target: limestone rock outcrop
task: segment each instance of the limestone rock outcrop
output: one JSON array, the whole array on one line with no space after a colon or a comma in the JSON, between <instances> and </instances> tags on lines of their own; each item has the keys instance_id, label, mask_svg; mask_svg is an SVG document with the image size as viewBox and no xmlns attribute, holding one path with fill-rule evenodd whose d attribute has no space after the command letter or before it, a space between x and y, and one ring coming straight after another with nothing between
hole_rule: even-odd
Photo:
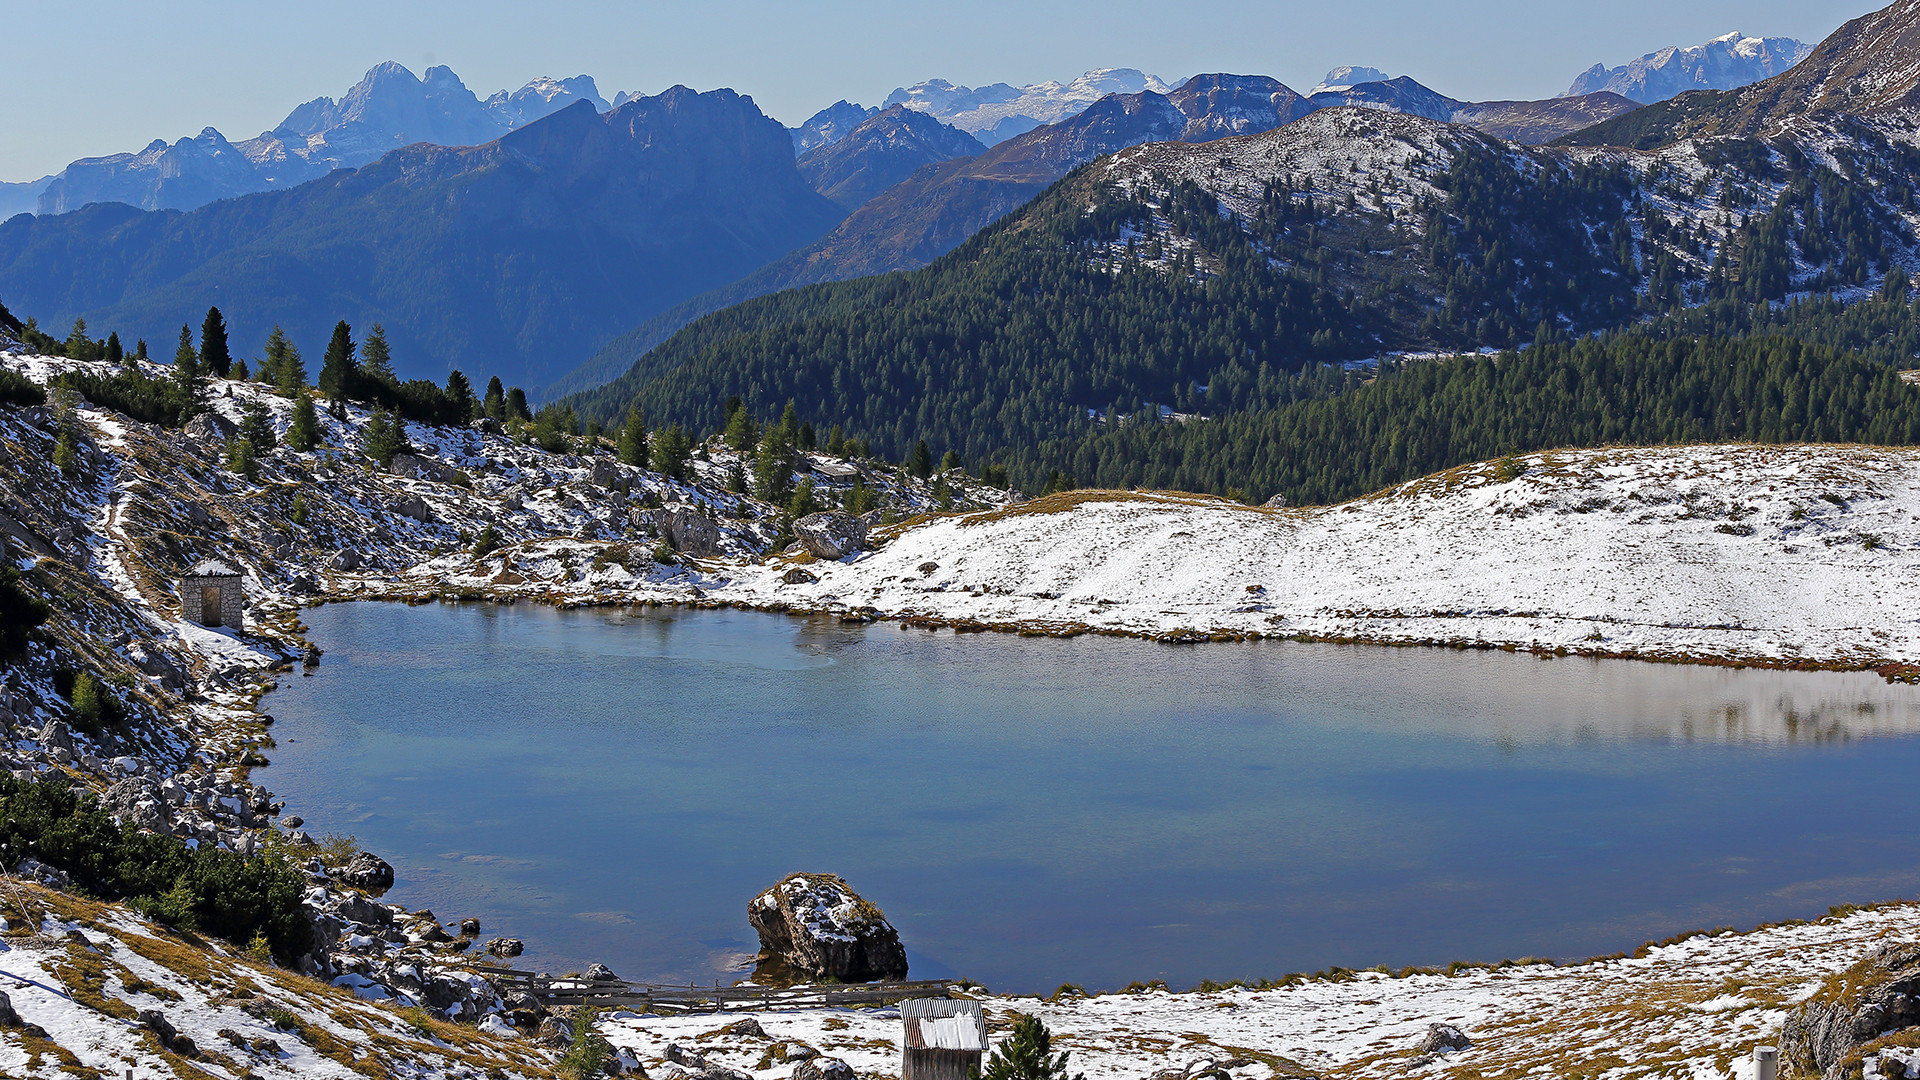
<instances>
[{"instance_id":1,"label":"limestone rock outcrop","mask_svg":"<svg viewBox=\"0 0 1920 1080\"><path fill-rule=\"evenodd\" d=\"M782 961L794 972L810 978L854 982L904 978L909 970L906 955L897 933L879 908L861 897L838 875L802 873L791 875L755 898L748 906L749 921L759 935L764 956Z\"/></svg>"},{"instance_id":2,"label":"limestone rock outcrop","mask_svg":"<svg viewBox=\"0 0 1920 1080\"><path fill-rule=\"evenodd\" d=\"M1886 946L1846 971L1828 979L1823 987L1789 1014L1780 1033L1780 1053L1783 1074L1805 1077L1818 1075L1836 1080L1847 1075L1859 1076L1858 1061L1848 1061L1860 1047L1890 1033L1920 1026L1920 943Z\"/></svg>"},{"instance_id":3,"label":"limestone rock outcrop","mask_svg":"<svg viewBox=\"0 0 1920 1080\"><path fill-rule=\"evenodd\" d=\"M796 539L808 553L819 559L837 560L862 550L866 544L867 525L861 518L839 511L827 511L809 515L794 521L792 528Z\"/></svg>"}]
</instances>

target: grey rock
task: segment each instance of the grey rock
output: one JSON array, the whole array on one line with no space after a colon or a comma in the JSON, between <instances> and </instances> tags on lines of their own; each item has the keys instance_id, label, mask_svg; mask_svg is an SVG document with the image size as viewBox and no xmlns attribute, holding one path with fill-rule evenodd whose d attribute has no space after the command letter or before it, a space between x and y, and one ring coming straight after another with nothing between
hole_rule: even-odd
<instances>
[{"instance_id":1,"label":"grey rock","mask_svg":"<svg viewBox=\"0 0 1920 1080\"><path fill-rule=\"evenodd\" d=\"M76 747L67 724L61 721L55 720L46 724L39 736L40 744L49 749L58 748L72 753Z\"/></svg>"},{"instance_id":2,"label":"grey rock","mask_svg":"<svg viewBox=\"0 0 1920 1080\"><path fill-rule=\"evenodd\" d=\"M340 572L351 572L360 568L363 564L362 556L356 551L350 548L338 551L329 559L327 565L329 569Z\"/></svg>"},{"instance_id":3,"label":"grey rock","mask_svg":"<svg viewBox=\"0 0 1920 1080\"><path fill-rule=\"evenodd\" d=\"M497 937L488 941L485 947L486 952L498 958L509 958L521 955L524 951L524 944L520 939L508 937Z\"/></svg>"},{"instance_id":4,"label":"grey rock","mask_svg":"<svg viewBox=\"0 0 1920 1080\"><path fill-rule=\"evenodd\" d=\"M19 1014L15 1011L7 994L0 992L0 1028L17 1028L22 1026L23 1022Z\"/></svg>"},{"instance_id":5,"label":"grey rock","mask_svg":"<svg viewBox=\"0 0 1920 1080\"><path fill-rule=\"evenodd\" d=\"M667 526L666 533L669 542L676 551L698 558L710 558L721 554L720 542L721 535L716 525L704 515L692 510L683 509L673 512Z\"/></svg>"},{"instance_id":6,"label":"grey rock","mask_svg":"<svg viewBox=\"0 0 1920 1080\"><path fill-rule=\"evenodd\" d=\"M678 1045L670 1043L663 1052L663 1058L667 1061L697 1071L705 1070L708 1066L707 1060L696 1052L690 1051Z\"/></svg>"},{"instance_id":7,"label":"grey rock","mask_svg":"<svg viewBox=\"0 0 1920 1080\"><path fill-rule=\"evenodd\" d=\"M867 527L862 519L840 511L827 511L809 515L795 521L792 527L796 539L811 554L819 559L838 560L863 550L866 542Z\"/></svg>"},{"instance_id":8,"label":"grey rock","mask_svg":"<svg viewBox=\"0 0 1920 1080\"><path fill-rule=\"evenodd\" d=\"M1435 1023L1430 1025L1427 1033L1416 1049L1420 1052L1430 1054L1444 1053L1467 1049L1472 1045L1470 1040L1459 1028L1449 1024Z\"/></svg>"},{"instance_id":9,"label":"grey rock","mask_svg":"<svg viewBox=\"0 0 1920 1080\"><path fill-rule=\"evenodd\" d=\"M541 1043L556 1048L564 1048L572 1043L572 1029L557 1017L548 1016L540 1019L535 1038Z\"/></svg>"},{"instance_id":10,"label":"grey rock","mask_svg":"<svg viewBox=\"0 0 1920 1080\"><path fill-rule=\"evenodd\" d=\"M755 898L748 906L749 922L758 933L764 953L813 978L850 982L905 978L909 965L897 933L878 908L860 897L837 874L793 874Z\"/></svg>"},{"instance_id":11,"label":"grey rock","mask_svg":"<svg viewBox=\"0 0 1920 1080\"><path fill-rule=\"evenodd\" d=\"M476 937L481 931L481 921L476 918L466 918L460 921L460 932L463 937Z\"/></svg>"},{"instance_id":12,"label":"grey rock","mask_svg":"<svg viewBox=\"0 0 1920 1080\"><path fill-rule=\"evenodd\" d=\"M868 512L860 516L860 520L870 529L883 525L885 510L877 509Z\"/></svg>"},{"instance_id":13,"label":"grey rock","mask_svg":"<svg viewBox=\"0 0 1920 1080\"><path fill-rule=\"evenodd\" d=\"M609 488L617 486L624 477L620 469L613 461L602 458L596 458L592 465L590 474L591 482L598 487Z\"/></svg>"},{"instance_id":14,"label":"grey rock","mask_svg":"<svg viewBox=\"0 0 1920 1080\"><path fill-rule=\"evenodd\" d=\"M600 963L593 963L586 969L585 976L588 980L597 982L604 981L619 981L619 977L609 968L605 965Z\"/></svg>"},{"instance_id":15,"label":"grey rock","mask_svg":"<svg viewBox=\"0 0 1920 1080\"><path fill-rule=\"evenodd\" d=\"M797 567L787 570L782 576L782 582L789 585L814 583L819 580L817 576L804 568Z\"/></svg>"},{"instance_id":16,"label":"grey rock","mask_svg":"<svg viewBox=\"0 0 1920 1080\"><path fill-rule=\"evenodd\" d=\"M329 871L331 875L345 884L371 892L377 895L391 888L394 883L394 871L390 864L369 852L360 851L346 865Z\"/></svg>"},{"instance_id":17,"label":"grey rock","mask_svg":"<svg viewBox=\"0 0 1920 1080\"><path fill-rule=\"evenodd\" d=\"M491 417L480 417L471 422L470 427L474 430L497 435L503 431L500 423Z\"/></svg>"},{"instance_id":18,"label":"grey rock","mask_svg":"<svg viewBox=\"0 0 1920 1080\"><path fill-rule=\"evenodd\" d=\"M435 459L413 454L402 453L394 455L389 470L395 475L411 479L450 484L456 477L457 469Z\"/></svg>"},{"instance_id":19,"label":"grey rock","mask_svg":"<svg viewBox=\"0 0 1920 1080\"><path fill-rule=\"evenodd\" d=\"M1285 508L1288 504L1283 494L1276 494L1261 505L1268 508Z\"/></svg>"},{"instance_id":20,"label":"grey rock","mask_svg":"<svg viewBox=\"0 0 1920 1080\"><path fill-rule=\"evenodd\" d=\"M792 1080L856 1080L856 1073L844 1060L834 1057L813 1057L798 1063L792 1073Z\"/></svg>"},{"instance_id":21,"label":"grey rock","mask_svg":"<svg viewBox=\"0 0 1920 1080\"><path fill-rule=\"evenodd\" d=\"M210 440L223 443L235 437L239 427L213 411L202 411L193 417L182 429L187 436L204 441Z\"/></svg>"},{"instance_id":22,"label":"grey rock","mask_svg":"<svg viewBox=\"0 0 1920 1080\"><path fill-rule=\"evenodd\" d=\"M720 1029L720 1034L735 1039L753 1038L764 1039L768 1037L757 1019L748 1017L726 1025Z\"/></svg>"},{"instance_id":23,"label":"grey rock","mask_svg":"<svg viewBox=\"0 0 1920 1080\"><path fill-rule=\"evenodd\" d=\"M422 497L409 495L400 499L393 506L393 513L423 522L432 522L436 519L430 505Z\"/></svg>"},{"instance_id":24,"label":"grey rock","mask_svg":"<svg viewBox=\"0 0 1920 1080\"><path fill-rule=\"evenodd\" d=\"M1833 982L1846 990L1819 993L1790 1012L1782 1028L1779 1043L1782 1072L1838 1077L1840 1063L1856 1048L1890 1033L1920 1026L1920 943L1884 946Z\"/></svg>"}]
</instances>

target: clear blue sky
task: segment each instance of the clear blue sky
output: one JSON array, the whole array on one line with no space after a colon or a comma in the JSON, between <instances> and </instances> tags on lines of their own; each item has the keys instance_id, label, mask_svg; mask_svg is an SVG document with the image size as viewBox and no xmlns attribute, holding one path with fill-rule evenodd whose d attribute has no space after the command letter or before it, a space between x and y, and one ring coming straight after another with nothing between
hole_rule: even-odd
<instances>
[{"instance_id":1,"label":"clear blue sky","mask_svg":"<svg viewBox=\"0 0 1920 1080\"><path fill-rule=\"evenodd\" d=\"M1475 100L1550 97L1596 61L1615 65L1668 44L1693 44L1732 30L1817 41L1845 21L1884 5L1885 0L1217 0L1203 4L1130 0L969 0L941 5L864 0L806 3L706 0L674 2L365 0L295 3L278 0L0 0L0 180L32 180L77 158L137 149L157 137L172 141L211 125L237 141L272 127L298 102L343 93L369 66L393 58L416 72L435 62L449 65L481 96L540 75L592 74L608 99L621 89L653 93L679 82L702 90L726 85L752 96L768 114L792 124L842 96L872 105L893 88L935 76L970 85L1066 79L1092 67L1136 67L1170 79L1205 71L1269 74L1303 90L1334 64L1364 64L1411 76L1452 97Z\"/></svg>"}]
</instances>

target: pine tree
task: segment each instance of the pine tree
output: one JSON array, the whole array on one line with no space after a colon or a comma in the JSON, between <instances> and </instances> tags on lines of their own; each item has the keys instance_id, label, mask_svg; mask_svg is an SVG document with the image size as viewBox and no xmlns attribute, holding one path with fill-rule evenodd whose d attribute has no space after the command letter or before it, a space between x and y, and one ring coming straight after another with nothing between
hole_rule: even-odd
<instances>
[{"instance_id":1,"label":"pine tree","mask_svg":"<svg viewBox=\"0 0 1920 1080\"><path fill-rule=\"evenodd\" d=\"M68 358L85 361L96 359L95 352L95 344L87 335L87 325L85 319L76 317L69 335L64 344L64 353Z\"/></svg>"},{"instance_id":2,"label":"pine tree","mask_svg":"<svg viewBox=\"0 0 1920 1080\"><path fill-rule=\"evenodd\" d=\"M507 419L506 412L505 392L501 380L496 375L490 378L482 405L484 414L495 421L503 422Z\"/></svg>"},{"instance_id":3,"label":"pine tree","mask_svg":"<svg viewBox=\"0 0 1920 1080\"><path fill-rule=\"evenodd\" d=\"M222 315L217 307L210 307L201 330L201 362L209 373L220 378L228 378L231 372L232 360L229 345L227 328Z\"/></svg>"},{"instance_id":4,"label":"pine tree","mask_svg":"<svg viewBox=\"0 0 1920 1080\"><path fill-rule=\"evenodd\" d=\"M331 402L341 403L359 392L360 370L356 355L357 347L351 336L351 329L348 323L342 320L337 322L324 355L317 386Z\"/></svg>"},{"instance_id":5,"label":"pine tree","mask_svg":"<svg viewBox=\"0 0 1920 1080\"><path fill-rule=\"evenodd\" d=\"M933 462L930 450L924 438L918 442L913 452L908 468L913 475L923 480L932 474Z\"/></svg>"},{"instance_id":6,"label":"pine tree","mask_svg":"<svg viewBox=\"0 0 1920 1080\"><path fill-rule=\"evenodd\" d=\"M390 468L394 455L407 451L410 447L405 437L403 424L391 413L385 410L375 410L366 427L364 439L364 452L384 469Z\"/></svg>"},{"instance_id":7,"label":"pine tree","mask_svg":"<svg viewBox=\"0 0 1920 1080\"><path fill-rule=\"evenodd\" d=\"M728 418L724 434L725 444L736 451L744 451L752 448L755 444L757 437L755 426L748 411L743 407L733 408Z\"/></svg>"},{"instance_id":8,"label":"pine tree","mask_svg":"<svg viewBox=\"0 0 1920 1080\"><path fill-rule=\"evenodd\" d=\"M445 391L448 403L454 414L454 419L461 424L465 424L479 416L479 404L475 398L470 382L462 372L456 369L449 373Z\"/></svg>"},{"instance_id":9,"label":"pine tree","mask_svg":"<svg viewBox=\"0 0 1920 1080\"><path fill-rule=\"evenodd\" d=\"M949 449L942 457L939 470L944 473L962 467L962 462L960 456L955 450Z\"/></svg>"},{"instance_id":10,"label":"pine tree","mask_svg":"<svg viewBox=\"0 0 1920 1080\"><path fill-rule=\"evenodd\" d=\"M525 421L532 420L532 415L524 391L518 387L513 387L508 390L506 397L506 410L510 419Z\"/></svg>"},{"instance_id":11,"label":"pine tree","mask_svg":"<svg viewBox=\"0 0 1920 1080\"><path fill-rule=\"evenodd\" d=\"M827 452L834 457L845 458L846 442L841 426L836 424L831 428L826 446Z\"/></svg>"},{"instance_id":12,"label":"pine tree","mask_svg":"<svg viewBox=\"0 0 1920 1080\"><path fill-rule=\"evenodd\" d=\"M626 418L619 433L616 450L618 458L622 463L639 467L647 467L649 456L649 444L645 425L637 406L629 406Z\"/></svg>"},{"instance_id":13,"label":"pine tree","mask_svg":"<svg viewBox=\"0 0 1920 1080\"><path fill-rule=\"evenodd\" d=\"M206 385L193 344L189 328L183 324L173 364L174 393L181 403L177 413L180 422L184 422L205 408L206 396Z\"/></svg>"},{"instance_id":14,"label":"pine tree","mask_svg":"<svg viewBox=\"0 0 1920 1080\"><path fill-rule=\"evenodd\" d=\"M381 324L376 323L361 347L360 371L368 382L391 389L397 388L399 381L392 367L390 349Z\"/></svg>"},{"instance_id":15,"label":"pine tree","mask_svg":"<svg viewBox=\"0 0 1920 1080\"><path fill-rule=\"evenodd\" d=\"M255 455L262 454L273 449L277 442L269 411L265 405L257 400L251 400L243 409L241 422L238 429L238 438L249 443Z\"/></svg>"},{"instance_id":16,"label":"pine tree","mask_svg":"<svg viewBox=\"0 0 1920 1080\"><path fill-rule=\"evenodd\" d=\"M250 480L257 478L257 466L253 444L245 438L234 438L227 443L226 452L226 465L229 470Z\"/></svg>"},{"instance_id":17,"label":"pine tree","mask_svg":"<svg viewBox=\"0 0 1920 1080\"><path fill-rule=\"evenodd\" d=\"M794 466L791 445L785 436L786 428L783 424L768 427L763 436L753 464L754 493L757 498L777 506L785 504L793 492L793 474Z\"/></svg>"},{"instance_id":18,"label":"pine tree","mask_svg":"<svg viewBox=\"0 0 1920 1080\"><path fill-rule=\"evenodd\" d=\"M302 393L296 396L292 419L286 437L286 443L290 449L302 453L310 451L320 443L321 437L317 413L311 395Z\"/></svg>"},{"instance_id":19,"label":"pine tree","mask_svg":"<svg viewBox=\"0 0 1920 1080\"><path fill-rule=\"evenodd\" d=\"M277 325L269 338L267 363L271 365L273 382L279 395L285 398L292 398L309 385L305 365L299 350L284 334Z\"/></svg>"},{"instance_id":20,"label":"pine tree","mask_svg":"<svg viewBox=\"0 0 1920 1080\"><path fill-rule=\"evenodd\" d=\"M106 342L104 359L111 363L122 364L125 358L124 348L116 332L111 332Z\"/></svg>"},{"instance_id":21,"label":"pine tree","mask_svg":"<svg viewBox=\"0 0 1920 1080\"><path fill-rule=\"evenodd\" d=\"M1016 1023L1012 1036L994 1049L985 1069L980 1072L981 1080L1083 1080L1083 1074L1070 1075L1066 1069L1070 1052L1064 1051L1057 1055L1051 1055L1050 1032L1037 1016L1023 1014Z\"/></svg>"},{"instance_id":22,"label":"pine tree","mask_svg":"<svg viewBox=\"0 0 1920 1080\"><path fill-rule=\"evenodd\" d=\"M678 423L655 431L653 438L652 458L656 468L671 479L684 482L688 479L687 466L691 451L691 439Z\"/></svg>"}]
</instances>

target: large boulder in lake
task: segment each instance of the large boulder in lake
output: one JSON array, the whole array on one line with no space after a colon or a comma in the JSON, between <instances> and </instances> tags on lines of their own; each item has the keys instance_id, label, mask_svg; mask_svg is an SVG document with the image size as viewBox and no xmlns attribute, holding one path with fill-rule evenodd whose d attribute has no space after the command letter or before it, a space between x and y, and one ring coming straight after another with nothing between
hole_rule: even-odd
<instances>
[{"instance_id":1,"label":"large boulder in lake","mask_svg":"<svg viewBox=\"0 0 1920 1080\"><path fill-rule=\"evenodd\" d=\"M749 921L759 935L764 956L781 961L794 972L811 979L850 982L905 978L909 968L898 934L878 907L861 897L837 874L793 874L753 899L748 908Z\"/></svg>"},{"instance_id":2,"label":"large boulder in lake","mask_svg":"<svg viewBox=\"0 0 1920 1080\"><path fill-rule=\"evenodd\" d=\"M1828 979L1819 991L1788 1014L1780 1038L1780 1056L1784 1072L1799 1076L1858 1077L1862 1074L1860 1047L1885 1035L1920 1026L1920 944L1887 945L1840 975Z\"/></svg>"},{"instance_id":3,"label":"large boulder in lake","mask_svg":"<svg viewBox=\"0 0 1920 1080\"><path fill-rule=\"evenodd\" d=\"M838 560L862 550L866 544L867 526L861 518L841 511L828 511L808 515L793 522L792 529L797 540L808 553L819 559Z\"/></svg>"}]
</instances>

